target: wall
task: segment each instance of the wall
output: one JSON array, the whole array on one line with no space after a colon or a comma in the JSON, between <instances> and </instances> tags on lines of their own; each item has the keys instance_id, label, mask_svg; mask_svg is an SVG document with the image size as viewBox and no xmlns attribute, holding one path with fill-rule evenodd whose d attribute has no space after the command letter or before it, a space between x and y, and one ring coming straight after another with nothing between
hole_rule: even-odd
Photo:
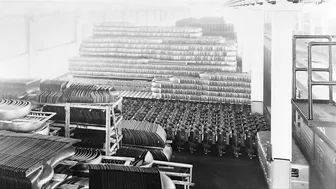
<instances>
[{"instance_id":1,"label":"wall","mask_svg":"<svg viewBox=\"0 0 336 189\"><path fill-rule=\"evenodd\" d=\"M11 17L5 16L7 17L0 17L0 29L1 27L0 34L0 77L6 74L9 76L16 77L22 75L27 76L26 70L28 69L28 47L27 34L28 36L27 27L27 19L23 16L17 16ZM15 72L9 74L8 71L11 68L15 68Z\"/></svg>"},{"instance_id":2,"label":"wall","mask_svg":"<svg viewBox=\"0 0 336 189\"><path fill-rule=\"evenodd\" d=\"M0 15L0 28L5 28L0 31L0 77L16 77L53 78L66 73L68 68L68 58L78 56L78 50L83 39L92 36L92 31L94 26L105 21L114 22L128 22L139 25L150 26L174 26L176 21L183 18L209 16L219 16L223 14L220 7L215 8L207 5L198 6L194 5L186 6L164 5L166 6L142 5L121 5L97 3L8 3L4 4L0 3L1 10Z\"/></svg>"}]
</instances>

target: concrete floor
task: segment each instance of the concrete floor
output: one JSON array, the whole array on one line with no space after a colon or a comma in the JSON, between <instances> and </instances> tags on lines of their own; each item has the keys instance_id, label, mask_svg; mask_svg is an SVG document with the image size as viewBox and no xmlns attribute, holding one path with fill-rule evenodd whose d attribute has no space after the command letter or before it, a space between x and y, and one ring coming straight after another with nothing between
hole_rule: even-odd
<instances>
[{"instance_id":1,"label":"concrete floor","mask_svg":"<svg viewBox=\"0 0 336 189\"><path fill-rule=\"evenodd\" d=\"M207 155L203 153L199 152L195 152L193 155L188 152L179 152L178 153L176 149L173 154L172 161L177 162L185 163L193 165L193 181L196 185L191 189L266 189L267 187L262 170L260 166L257 158L250 160L245 153L241 157L237 158L230 151L225 154L221 157L214 152Z\"/></svg>"}]
</instances>

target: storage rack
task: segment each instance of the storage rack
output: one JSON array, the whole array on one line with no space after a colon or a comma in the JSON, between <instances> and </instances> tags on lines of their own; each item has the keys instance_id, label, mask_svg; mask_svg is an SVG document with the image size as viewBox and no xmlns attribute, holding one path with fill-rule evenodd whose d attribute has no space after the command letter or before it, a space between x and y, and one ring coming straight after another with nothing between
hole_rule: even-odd
<instances>
[{"instance_id":1,"label":"storage rack","mask_svg":"<svg viewBox=\"0 0 336 189\"><path fill-rule=\"evenodd\" d=\"M51 106L64 107L65 109L65 124L60 124L56 123L52 125L59 126L65 126L65 137L70 138L70 128L79 128L105 131L106 135L105 139L106 143L104 151L106 156L109 156L114 154L116 150L120 147L120 144L122 140L122 135L121 131L118 127L122 119L122 114L119 116L115 116L114 108L117 107L122 112L122 102L123 98L121 97L116 101L112 103L92 103L94 104L86 103L62 103L56 104L42 103L37 105L47 106ZM105 128L103 128L99 125L83 123L75 123L71 124L71 120L70 109L75 108L96 109L105 110L106 114L106 121ZM111 116L113 119L113 123L111 126ZM111 142L115 143L111 147Z\"/></svg>"}]
</instances>

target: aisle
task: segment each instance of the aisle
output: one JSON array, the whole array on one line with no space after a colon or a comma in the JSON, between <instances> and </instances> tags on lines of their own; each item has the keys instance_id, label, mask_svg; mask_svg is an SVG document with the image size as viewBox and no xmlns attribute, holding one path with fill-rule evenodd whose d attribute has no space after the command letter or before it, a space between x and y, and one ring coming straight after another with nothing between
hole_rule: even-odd
<instances>
[{"instance_id":1,"label":"aisle","mask_svg":"<svg viewBox=\"0 0 336 189\"><path fill-rule=\"evenodd\" d=\"M233 154L227 154L221 157L215 154L211 154L205 155L202 153L196 152L195 154L191 154L187 152L178 152L175 150L173 154L173 158L172 161L177 162L193 164L194 166L193 177L193 181L196 185L191 189L266 189L267 187L263 174L262 170L257 159L250 160L245 156L237 158L234 157Z\"/></svg>"}]
</instances>

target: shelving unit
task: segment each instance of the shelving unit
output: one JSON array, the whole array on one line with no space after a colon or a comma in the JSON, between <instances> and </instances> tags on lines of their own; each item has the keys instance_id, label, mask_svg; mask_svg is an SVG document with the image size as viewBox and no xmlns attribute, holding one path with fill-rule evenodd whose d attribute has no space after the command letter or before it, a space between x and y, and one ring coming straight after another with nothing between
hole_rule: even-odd
<instances>
[{"instance_id":1,"label":"shelving unit","mask_svg":"<svg viewBox=\"0 0 336 189\"><path fill-rule=\"evenodd\" d=\"M122 114L118 115L115 114L114 109L116 106L122 113L122 102L123 98L119 98L118 100L112 103L96 103L92 104L86 103L61 103L57 104L41 103L36 104L42 106L42 110L44 106L50 106L65 107L65 120L64 124L62 123L56 123L52 125L59 126L65 126L65 137L70 138L70 128L78 128L106 131L105 144L105 148L101 150L104 151L106 156L109 156L114 154L116 150L120 147L120 144L122 140L122 130L118 126L122 119ZM72 108L77 108L94 109L105 110L106 114L106 125L101 125L85 123L71 123L71 119L70 110ZM111 123L111 116L113 121L111 125ZM111 147L111 142L114 143Z\"/></svg>"}]
</instances>

